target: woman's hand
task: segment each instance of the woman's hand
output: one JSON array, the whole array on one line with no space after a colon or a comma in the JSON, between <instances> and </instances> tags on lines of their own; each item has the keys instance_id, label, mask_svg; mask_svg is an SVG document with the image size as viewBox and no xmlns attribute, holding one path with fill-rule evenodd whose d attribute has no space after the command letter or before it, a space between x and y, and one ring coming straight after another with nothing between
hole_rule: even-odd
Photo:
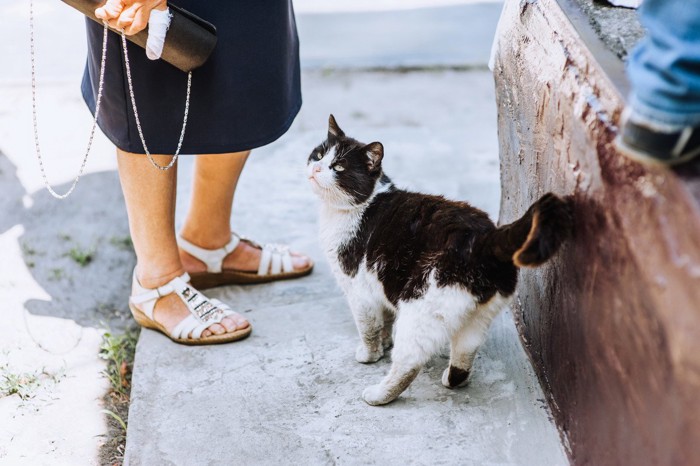
<instances>
[{"instance_id":1,"label":"woman's hand","mask_svg":"<svg viewBox=\"0 0 700 466\"><path fill-rule=\"evenodd\" d=\"M107 22L110 27L119 30L123 29L126 35L133 35L143 30L148 24L150 14L152 9L163 10L167 9L167 0L107 0L105 4L95 10L95 15L100 19Z\"/></svg>"}]
</instances>

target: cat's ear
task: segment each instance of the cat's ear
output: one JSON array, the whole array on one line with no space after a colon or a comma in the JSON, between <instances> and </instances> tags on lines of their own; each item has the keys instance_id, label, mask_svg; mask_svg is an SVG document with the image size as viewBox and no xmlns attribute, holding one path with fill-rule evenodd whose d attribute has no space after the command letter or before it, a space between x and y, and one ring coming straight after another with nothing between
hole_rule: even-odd
<instances>
[{"instance_id":1,"label":"cat's ear","mask_svg":"<svg viewBox=\"0 0 700 466\"><path fill-rule=\"evenodd\" d=\"M346 136L342 130L341 130L332 114L330 114L329 118L328 135L328 139L338 138Z\"/></svg>"},{"instance_id":2,"label":"cat's ear","mask_svg":"<svg viewBox=\"0 0 700 466\"><path fill-rule=\"evenodd\" d=\"M379 142L372 142L364 147L363 150L365 151L368 158L368 166L370 172L374 172L380 169L384 153L383 145Z\"/></svg>"}]
</instances>

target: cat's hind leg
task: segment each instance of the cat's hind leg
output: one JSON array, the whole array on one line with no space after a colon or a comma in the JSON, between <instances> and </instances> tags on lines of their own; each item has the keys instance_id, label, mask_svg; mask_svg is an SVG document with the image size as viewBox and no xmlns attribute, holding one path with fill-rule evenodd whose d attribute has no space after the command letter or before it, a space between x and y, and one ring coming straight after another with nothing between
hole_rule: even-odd
<instances>
[{"instance_id":1,"label":"cat's hind leg","mask_svg":"<svg viewBox=\"0 0 700 466\"><path fill-rule=\"evenodd\" d=\"M411 383L416 377L424 365L434 354L438 352L447 339L444 323L434 314L420 308L420 304L414 302L415 304L403 306L399 311L396 321L396 330L394 346L392 353L392 365L390 371L380 383L366 388L363 393L363 398L369 405L383 405L396 399Z\"/></svg>"},{"instance_id":2,"label":"cat's hind leg","mask_svg":"<svg viewBox=\"0 0 700 466\"><path fill-rule=\"evenodd\" d=\"M383 312L384 320L384 324L381 336L382 338L382 346L385 351L393 347L393 329L395 317L395 313L391 310L385 307Z\"/></svg>"},{"instance_id":3,"label":"cat's hind leg","mask_svg":"<svg viewBox=\"0 0 700 466\"><path fill-rule=\"evenodd\" d=\"M485 341L488 330L493 319L503 308L507 301L498 295L489 302L479 306L470 313L462 326L452 335L450 343L450 361L442 376L442 384L448 388L457 388L467 385L473 362L478 349Z\"/></svg>"},{"instance_id":4,"label":"cat's hind leg","mask_svg":"<svg viewBox=\"0 0 700 466\"><path fill-rule=\"evenodd\" d=\"M478 349L485 340L485 332L479 324L470 320L467 324L455 333L451 338L450 351L450 361L442 376L442 384L448 388L457 388L467 385L473 361Z\"/></svg>"}]
</instances>

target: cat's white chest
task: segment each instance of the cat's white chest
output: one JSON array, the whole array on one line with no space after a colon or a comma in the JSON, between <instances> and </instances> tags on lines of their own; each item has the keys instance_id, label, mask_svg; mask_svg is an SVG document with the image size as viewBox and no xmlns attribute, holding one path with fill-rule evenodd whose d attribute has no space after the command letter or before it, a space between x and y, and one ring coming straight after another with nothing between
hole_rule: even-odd
<instances>
[{"instance_id":1,"label":"cat's white chest","mask_svg":"<svg viewBox=\"0 0 700 466\"><path fill-rule=\"evenodd\" d=\"M353 239L357 233L362 219L362 215L361 211L342 211L324 206L322 206L320 216L320 241L324 251L330 263L334 273L342 272L339 265L338 251L341 247Z\"/></svg>"}]
</instances>

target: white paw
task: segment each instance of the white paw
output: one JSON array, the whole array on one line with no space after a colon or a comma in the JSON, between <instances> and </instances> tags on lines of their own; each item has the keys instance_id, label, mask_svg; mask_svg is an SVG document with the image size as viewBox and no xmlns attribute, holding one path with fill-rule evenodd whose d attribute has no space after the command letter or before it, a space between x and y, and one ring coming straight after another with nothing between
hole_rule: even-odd
<instances>
[{"instance_id":1,"label":"white paw","mask_svg":"<svg viewBox=\"0 0 700 466\"><path fill-rule=\"evenodd\" d=\"M448 388L452 388L449 383L449 365L443 372L441 381L443 386L447 387Z\"/></svg>"},{"instance_id":2,"label":"white paw","mask_svg":"<svg viewBox=\"0 0 700 466\"><path fill-rule=\"evenodd\" d=\"M367 347L362 344L360 344L357 348L355 355L356 360L361 363L373 363L381 359L383 355L383 351L370 351Z\"/></svg>"},{"instance_id":3,"label":"white paw","mask_svg":"<svg viewBox=\"0 0 700 466\"><path fill-rule=\"evenodd\" d=\"M382 405L394 400L389 399L388 395L385 390L381 387L381 383L377 385L369 386L363 392L362 397L366 403L373 406Z\"/></svg>"}]
</instances>

